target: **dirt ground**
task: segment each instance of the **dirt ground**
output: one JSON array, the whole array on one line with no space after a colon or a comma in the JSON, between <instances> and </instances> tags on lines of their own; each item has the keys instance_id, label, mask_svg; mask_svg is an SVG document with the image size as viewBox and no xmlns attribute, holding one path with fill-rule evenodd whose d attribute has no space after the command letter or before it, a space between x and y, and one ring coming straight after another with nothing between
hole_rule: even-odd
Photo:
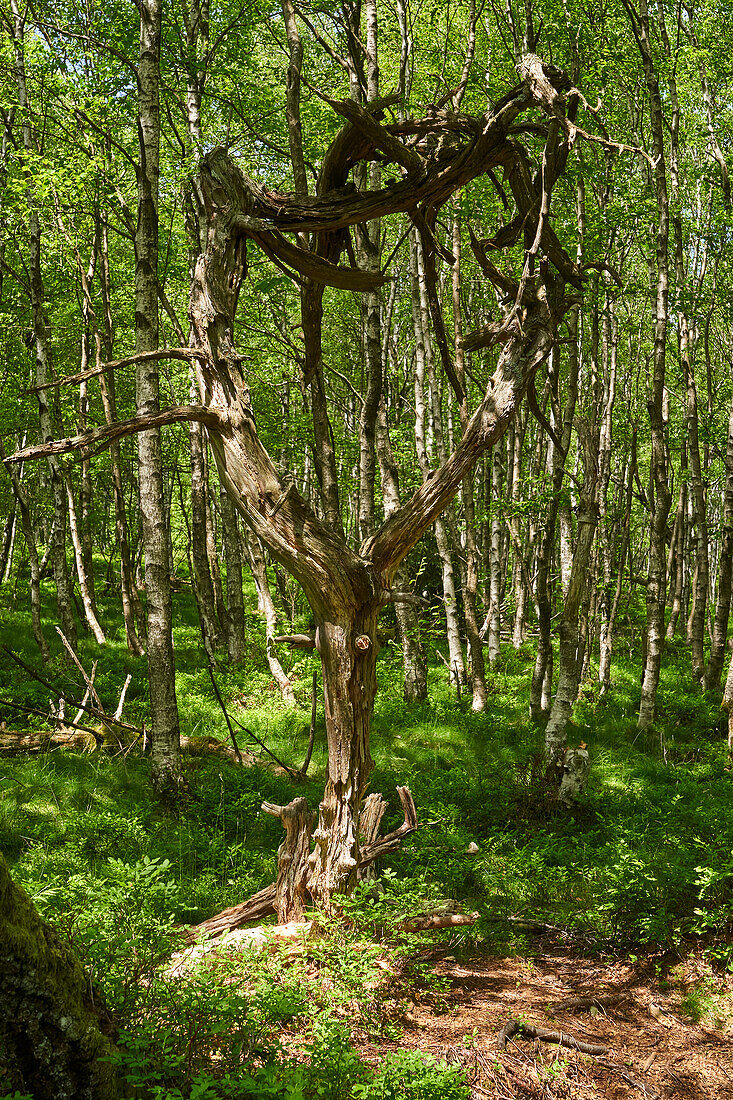
<instances>
[{"instance_id":1,"label":"dirt ground","mask_svg":"<svg viewBox=\"0 0 733 1100\"><path fill-rule=\"evenodd\" d=\"M447 955L435 962L434 972L449 983L446 994L418 996L402 1021L404 1031L398 1042L358 1043L364 1057L376 1061L390 1049L418 1049L464 1065L475 1099L510 1100L591 1100L599 1097L621 1100L644 1097L654 1100L733 1100L733 1033L729 1007L733 1005L733 980L716 978L697 959L671 960L656 956L638 960L608 961L579 957L568 949L547 946L546 954L530 959L483 958L461 963ZM548 1030L561 1031L582 1042L607 1046L607 1054L591 1055L516 1033L503 1050L498 1035L510 1020L520 1020ZM710 995L705 1004L717 1006L720 1011L703 1014L698 1024L686 1013L691 1007L690 991L701 990ZM567 1000L598 997L601 1006L562 1007Z\"/></svg>"}]
</instances>

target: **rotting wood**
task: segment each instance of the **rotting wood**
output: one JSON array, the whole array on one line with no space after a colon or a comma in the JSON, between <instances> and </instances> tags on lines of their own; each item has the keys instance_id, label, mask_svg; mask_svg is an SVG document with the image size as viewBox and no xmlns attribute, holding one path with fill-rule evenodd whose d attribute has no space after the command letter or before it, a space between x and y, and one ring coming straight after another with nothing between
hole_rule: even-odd
<instances>
[{"instance_id":1,"label":"rotting wood","mask_svg":"<svg viewBox=\"0 0 733 1100\"><path fill-rule=\"evenodd\" d=\"M281 818L286 835L278 850L278 874L275 886L275 907L280 924L302 920L305 912L307 894L308 858L310 851L310 836L316 815L310 810L307 799L299 796L285 807L266 802L262 803L262 811Z\"/></svg>"},{"instance_id":2,"label":"rotting wood","mask_svg":"<svg viewBox=\"0 0 733 1100\"><path fill-rule=\"evenodd\" d=\"M193 942L202 937L216 938L230 931L262 918L276 911L276 884L272 883L239 905L231 907L195 926L182 930L182 934L187 942ZM404 821L398 828L368 844L364 844L360 853L359 869L366 868L377 859L397 849L404 838L418 828L417 815L413 799L408 787L397 788L404 815Z\"/></svg>"},{"instance_id":3,"label":"rotting wood","mask_svg":"<svg viewBox=\"0 0 733 1100\"><path fill-rule=\"evenodd\" d=\"M528 1038L535 1038L544 1042L555 1043L592 1055L605 1055L610 1048L599 1044L586 1043L564 1032L545 1029L523 1021L511 1020L502 1029L497 1038L498 1044L502 1049L506 1048L507 1042L518 1034L522 1034Z\"/></svg>"},{"instance_id":4,"label":"rotting wood","mask_svg":"<svg viewBox=\"0 0 733 1100\"><path fill-rule=\"evenodd\" d=\"M429 914L422 914L404 921L397 925L398 930L411 933L423 931L443 929L452 927L471 926L477 922L480 916L479 912L475 911L469 914L465 914L449 912L444 912Z\"/></svg>"}]
</instances>

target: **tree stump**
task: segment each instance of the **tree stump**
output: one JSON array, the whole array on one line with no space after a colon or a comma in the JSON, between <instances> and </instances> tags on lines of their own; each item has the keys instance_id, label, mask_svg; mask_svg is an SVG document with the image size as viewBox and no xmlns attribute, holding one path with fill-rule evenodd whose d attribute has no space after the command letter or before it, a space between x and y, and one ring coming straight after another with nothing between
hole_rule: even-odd
<instances>
[{"instance_id":1,"label":"tree stump","mask_svg":"<svg viewBox=\"0 0 733 1100\"><path fill-rule=\"evenodd\" d=\"M376 842L383 817L387 808L387 803L381 794L373 793L366 798L363 804L359 820L359 842L361 850L372 845ZM361 864L357 871L357 877L359 881L373 881L376 877L376 867L374 862L366 864Z\"/></svg>"},{"instance_id":2,"label":"tree stump","mask_svg":"<svg viewBox=\"0 0 733 1100\"><path fill-rule=\"evenodd\" d=\"M308 860L310 849L310 838L316 814L311 811L306 798L300 796L284 807L266 802L262 804L263 811L281 818L286 835L278 850L278 872L275 887L275 907L279 922L300 921L304 918L307 892Z\"/></svg>"}]
</instances>

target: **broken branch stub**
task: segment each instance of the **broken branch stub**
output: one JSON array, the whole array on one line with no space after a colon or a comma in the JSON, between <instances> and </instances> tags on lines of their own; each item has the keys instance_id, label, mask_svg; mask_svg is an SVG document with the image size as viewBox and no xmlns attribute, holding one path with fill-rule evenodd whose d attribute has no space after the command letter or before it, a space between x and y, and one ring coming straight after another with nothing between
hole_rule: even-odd
<instances>
[{"instance_id":1,"label":"broken branch stub","mask_svg":"<svg viewBox=\"0 0 733 1100\"><path fill-rule=\"evenodd\" d=\"M300 796L285 806L264 802L261 807L264 812L280 817L286 834L278 850L278 872L275 888L275 907L280 923L303 920L307 894L308 860L310 849L310 836L316 816L310 809L306 798Z\"/></svg>"}]
</instances>

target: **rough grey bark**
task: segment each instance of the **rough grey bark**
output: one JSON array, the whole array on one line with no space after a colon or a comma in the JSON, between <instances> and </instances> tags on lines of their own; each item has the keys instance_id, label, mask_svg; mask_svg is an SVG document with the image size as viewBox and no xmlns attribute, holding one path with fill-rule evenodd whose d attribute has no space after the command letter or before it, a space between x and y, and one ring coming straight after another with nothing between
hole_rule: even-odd
<instances>
[{"instance_id":1,"label":"rough grey bark","mask_svg":"<svg viewBox=\"0 0 733 1100\"><path fill-rule=\"evenodd\" d=\"M139 486L147 603L147 648L151 712L151 735L154 783L159 790L176 789L180 783L180 732L175 686L168 525L164 501L160 431L156 428L138 433ZM140 0L140 46L138 70L140 163L138 173L138 213L135 240L135 287L136 353L156 352L159 346L158 297L158 205L160 126L159 72L162 0ZM137 416L155 416L160 408L158 364L153 360L138 361L136 393Z\"/></svg>"}]
</instances>

